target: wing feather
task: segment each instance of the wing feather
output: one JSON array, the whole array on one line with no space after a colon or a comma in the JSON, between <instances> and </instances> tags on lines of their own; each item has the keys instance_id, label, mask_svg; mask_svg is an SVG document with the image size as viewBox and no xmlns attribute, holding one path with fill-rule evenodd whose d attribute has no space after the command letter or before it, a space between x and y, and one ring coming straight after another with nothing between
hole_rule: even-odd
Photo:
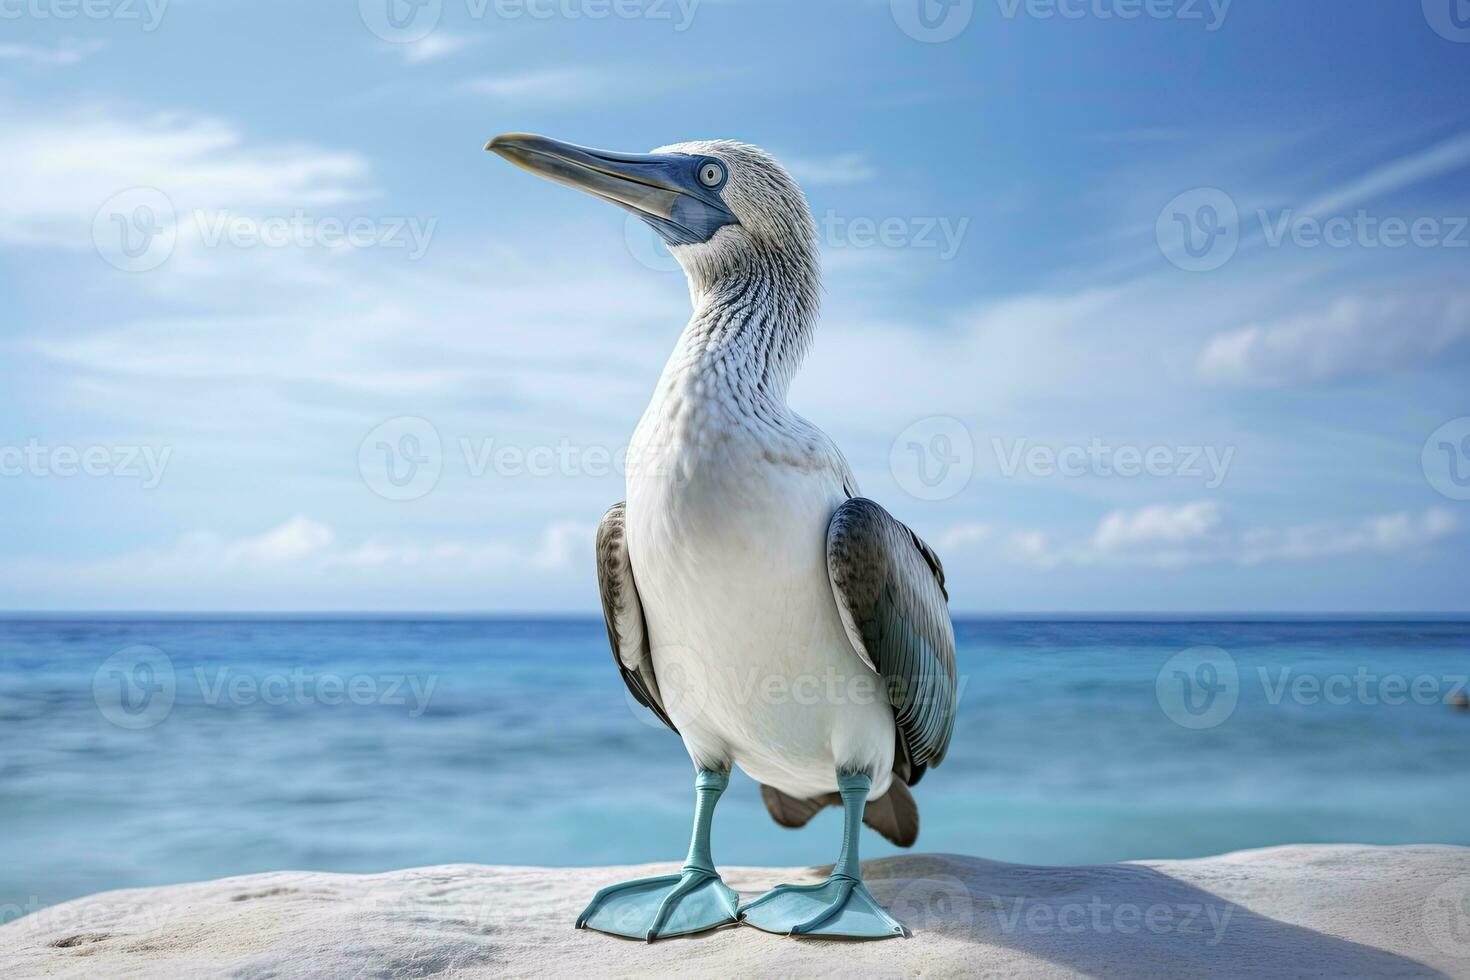
<instances>
[{"instance_id":1,"label":"wing feather","mask_svg":"<svg viewBox=\"0 0 1470 980\"><path fill-rule=\"evenodd\" d=\"M957 698L957 670L953 627L948 611L942 564L930 547L873 501L856 496L839 507L828 526L827 557L832 589L846 630L857 654L883 679L913 772L907 783L916 783L926 767L942 762L952 736Z\"/></svg>"},{"instance_id":2,"label":"wing feather","mask_svg":"<svg viewBox=\"0 0 1470 980\"><path fill-rule=\"evenodd\" d=\"M606 513L599 526L596 539L596 557L601 597L607 631L615 662L626 685L637 700L648 708L673 731L678 732L663 706L653 665L641 602L638 595L626 544L625 527L625 503L619 502Z\"/></svg>"}]
</instances>

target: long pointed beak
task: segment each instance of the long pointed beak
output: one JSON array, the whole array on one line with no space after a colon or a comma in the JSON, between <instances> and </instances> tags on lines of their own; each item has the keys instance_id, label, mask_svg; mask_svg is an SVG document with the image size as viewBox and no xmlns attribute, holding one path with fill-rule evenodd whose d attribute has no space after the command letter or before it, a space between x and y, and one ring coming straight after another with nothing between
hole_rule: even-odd
<instances>
[{"instance_id":1,"label":"long pointed beak","mask_svg":"<svg viewBox=\"0 0 1470 980\"><path fill-rule=\"evenodd\" d=\"M531 134L510 133L495 137L484 146L524 170L592 195L633 212L653 226L670 245L707 241L720 227L738 222L715 189L702 186L697 172L704 158L685 154L628 154L587 148Z\"/></svg>"}]
</instances>

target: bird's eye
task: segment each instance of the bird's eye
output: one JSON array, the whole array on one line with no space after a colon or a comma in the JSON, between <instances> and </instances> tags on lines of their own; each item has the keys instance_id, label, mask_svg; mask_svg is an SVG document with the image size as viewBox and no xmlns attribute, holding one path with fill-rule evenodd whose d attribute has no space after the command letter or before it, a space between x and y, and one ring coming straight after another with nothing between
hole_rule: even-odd
<instances>
[{"instance_id":1,"label":"bird's eye","mask_svg":"<svg viewBox=\"0 0 1470 980\"><path fill-rule=\"evenodd\" d=\"M721 184L725 177L725 171L722 165L714 161L707 161L699 168L699 180L704 186L712 188Z\"/></svg>"}]
</instances>

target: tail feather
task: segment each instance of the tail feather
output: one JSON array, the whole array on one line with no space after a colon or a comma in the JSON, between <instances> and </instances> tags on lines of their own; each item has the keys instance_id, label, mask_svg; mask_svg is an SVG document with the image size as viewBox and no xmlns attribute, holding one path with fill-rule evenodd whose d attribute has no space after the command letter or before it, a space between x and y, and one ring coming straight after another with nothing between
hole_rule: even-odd
<instances>
[{"instance_id":1,"label":"tail feather","mask_svg":"<svg viewBox=\"0 0 1470 980\"><path fill-rule=\"evenodd\" d=\"M900 847L910 847L916 842L919 829L919 814L917 805L906 784L896 778L892 781L889 791L882 797L866 804L863 820L865 824L876 831L893 844Z\"/></svg>"},{"instance_id":2,"label":"tail feather","mask_svg":"<svg viewBox=\"0 0 1470 980\"><path fill-rule=\"evenodd\" d=\"M761 785L761 796L771 817L780 825L789 828L799 828L804 826L819 812L827 806L841 806L841 799L838 794L832 793L812 799L798 799L766 785Z\"/></svg>"},{"instance_id":3,"label":"tail feather","mask_svg":"<svg viewBox=\"0 0 1470 980\"><path fill-rule=\"evenodd\" d=\"M882 797L865 804L863 822L898 847L908 847L914 844L918 836L919 818L917 805L907 786L899 778L894 778L888 792ZM838 794L830 793L811 799L798 799L766 785L761 785L761 796L771 817L782 827L799 828L806 825L817 813L828 806L841 807L842 801Z\"/></svg>"}]
</instances>

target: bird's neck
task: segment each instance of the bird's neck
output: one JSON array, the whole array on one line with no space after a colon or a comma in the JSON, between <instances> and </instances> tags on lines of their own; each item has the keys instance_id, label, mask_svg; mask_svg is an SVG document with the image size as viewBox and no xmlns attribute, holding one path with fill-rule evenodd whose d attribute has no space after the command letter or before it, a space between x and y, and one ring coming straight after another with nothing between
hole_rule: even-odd
<instances>
[{"instance_id":1,"label":"bird's neck","mask_svg":"<svg viewBox=\"0 0 1470 980\"><path fill-rule=\"evenodd\" d=\"M726 391L743 403L774 401L784 405L789 387L812 342L818 305L818 291L815 273L804 265L785 261L779 256L766 255L690 285L694 310L666 370L664 381L714 395Z\"/></svg>"}]
</instances>

